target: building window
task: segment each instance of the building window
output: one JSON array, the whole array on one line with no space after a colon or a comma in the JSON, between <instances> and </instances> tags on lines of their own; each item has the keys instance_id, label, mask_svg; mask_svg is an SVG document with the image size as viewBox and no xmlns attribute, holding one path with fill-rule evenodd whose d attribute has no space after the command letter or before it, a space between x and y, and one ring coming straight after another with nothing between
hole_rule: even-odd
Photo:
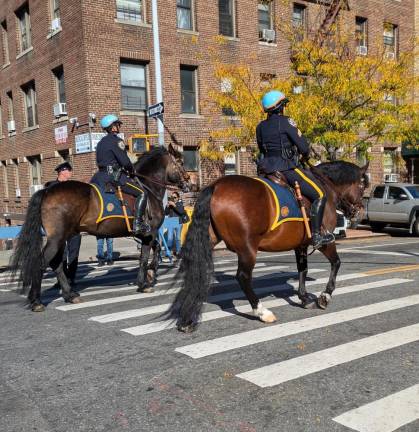
<instances>
[{"instance_id":1,"label":"building window","mask_svg":"<svg viewBox=\"0 0 419 432\"><path fill-rule=\"evenodd\" d=\"M306 22L306 7L302 5L294 3L293 6L292 23L295 28L305 28Z\"/></svg>"},{"instance_id":2,"label":"building window","mask_svg":"<svg viewBox=\"0 0 419 432\"><path fill-rule=\"evenodd\" d=\"M11 91L10 91L5 94L7 94L8 102L8 121L10 121L14 120L14 115L13 100L13 96Z\"/></svg>"},{"instance_id":3,"label":"building window","mask_svg":"<svg viewBox=\"0 0 419 432\"><path fill-rule=\"evenodd\" d=\"M2 178L4 186L4 198L6 198L6 200L9 196L8 179L6 160L1 162L2 174Z\"/></svg>"},{"instance_id":4,"label":"building window","mask_svg":"<svg viewBox=\"0 0 419 432\"><path fill-rule=\"evenodd\" d=\"M3 65L9 64L10 60L9 56L8 37L7 28L7 24L6 20L1 23L1 28L2 38L1 36L2 44L2 61Z\"/></svg>"},{"instance_id":5,"label":"building window","mask_svg":"<svg viewBox=\"0 0 419 432\"><path fill-rule=\"evenodd\" d=\"M198 171L199 160L198 153L198 149L195 147L191 147L189 148L184 148L183 151L183 157L184 167L186 171Z\"/></svg>"},{"instance_id":6,"label":"building window","mask_svg":"<svg viewBox=\"0 0 419 432\"><path fill-rule=\"evenodd\" d=\"M356 17L355 34L357 47L367 47L367 19L365 18L360 17Z\"/></svg>"},{"instance_id":7,"label":"building window","mask_svg":"<svg viewBox=\"0 0 419 432\"><path fill-rule=\"evenodd\" d=\"M144 65L129 63L121 63L121 88L122 108L123 110L138 111L142 111L146 109L147 105L146 76L146 66Z\"/></svg>"},{"instance_id":8,"label":"building window","mask_svg":"<svg viewBox=\"0 0 419 432\"><path fill-rule=\"evenodd\" d=\"M259 36L259 40L265 40L264 34L264 30L273 30L272 9L272 3L258 3L258 24Z\"/></svg>"},{"instance_id":9,"label":"building window","mask_svg":"<svg viewBox=\"0 0 419 432\"><path fill-rule=\"evenodd\" d=\"M55 79L56 94L57 102L62 103L66 103L65 84L64 77L64 73L63 66L59 66L59 67L53 70L54 79Z\"/></svg>"},{"instance_id":10,"label":"building window","mask_svg":"<svg viewBox=\"0 0 419 432\"><path fill-rule=\"evenodd\" d=\"M16 198L20 198L21 196L20 185L19 172L19 168L18 159L12 159L14 171L15 190L15 194Z\"/></svg>"},{"instance_id":11,"label":"building window","mask_svg":"<svg viewBox=\"0 0 419 432\"><path fill-rule=\"evenodd\" d=\"M181 66L180 72L181 84L181 109L182 113L193 114L197 114L197 108L196 75L197 71L196 67Z\"/></svg>"},{"instance_id":12,"label":"building window","mask_svg":"<svg viewBox=\"0 0 419 432\"><path fill-rule=\"evenodd\" d=\"M393 57L393 59L396 54L397 49L397 33L398 29L397 26L389 23L385 23L384 26L383 34L384 50L388 58L389 57Z\"/></svg>"},{"instance_id":13,"label":"building window","mask_svg":"<svg viewBox=\"0 0 419 432\"><path fill-rule=\"evenodd\" d=\"M218 0L219 8L219 33L224 36L235 37L236 34L235 29L235 0Z\"/></svg>"},{"instance_id":14,"label":"building window","mask_svg":"<svg viewBox=\"0 0 419 432\"><path fill-rule=\"evenodd\" d=\"M32 44L31 39L31 26L30 19L29 8L28 4L23 5L16 13L18 21L19 32L20 38L20 50L21 52L25 51L30 48L31 48Z\"/></svg>"},{"instance_id":15,"label":"building window","mask_svg":"<svg viewBox=\"0 0 419 432\"><path fill-rule=\"evenodd\" d=\"M394 149L384 149L383 160L383 170L384 174L398 173L397 164L397 157L396 150Z\"/></svg>"},{"instance_id":16,"label":"building window","mask_svg":"<svg viewBox=\"0 0 419 432\"><path fill-rule=\"evenodd\" d=\"M143 21L142 0L116 0L117 19L139 22Z\"/></svg>"},{"instance_id":17,"label":"building window","mask_svg":"<svg viewBox=\"0 0 419 432\"><path fill-rule=\"evenodd\" d=\"M1 99L0 102L0 140L3 136L3 125L2 121L3 122L2 112L2 108Z\"/></svg>"},{"instance_id":18,"label":"building window","mask_svg":"<svg viewBox=\"0 0 419 432\"><path fill-rule=\"evenodd\" d=\"M52 19L60 19L60 0L51 0L51 7Z\"/></svg>"},{"instance_id":19,"label":"building window","mask_svg":"<svg viewBox=\"0 0 419 432\"><path fill-rule=\"evenodd\" d=\"M234 152L233 154L229 154L224 156L224 161L225 175L234 175L237 173L236 170L236 155Z\"/></svg>"},{"instance_id":20,"label":"building window","mask_svg":"<svg viewBox=\"0 0 419 432\"><path fill-rule=\"evenodd\" d=\"M41 185L41 173L42 175L41 168L41 160L39 155L28 158L31 168L31 185Z\"/></svg>"},{"instance_id":21,"label":"building window","mask_svg":"<svg viewBox=\"0 0 419 432\"><path fill-rule=\"evenodd\" d=\"M35 86L34 80L21 88L24 94L25 107L26 119L26 127L32 127L38 124L36 95Z\"/></svg>"},{"instance_id":22,"label":"building window","mask_svg":"<svg viewBox=\"0 0 419 432\"><path fill-rule=\"evenodd\" d=\"M192 6L193 0L177 0L177 26L179 29L192 30L194 29L193 14Z\"/></svg>"}]
</instances>

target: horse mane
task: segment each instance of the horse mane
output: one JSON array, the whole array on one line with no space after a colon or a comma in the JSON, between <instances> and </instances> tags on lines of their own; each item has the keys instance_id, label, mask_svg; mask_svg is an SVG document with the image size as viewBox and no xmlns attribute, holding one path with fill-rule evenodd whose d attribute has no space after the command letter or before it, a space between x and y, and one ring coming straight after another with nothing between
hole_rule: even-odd
<instances>
[{"instance_id":1,"label":"horse mane","mask_svg":"<svg viewBox=\"0 0 419 432\"><path fill-rule=\"evenodd\" d=\"M324 176L330 180L333 184L337 185L341 185L350 184L358 182L362 179L365 183L366 187L368 186L368 176L365 174L362 175L361 168L354 164L350 162L342 161L333 161L331 162L325 162L315 166L312 170L314 174L320 174L319 178Z\"/></svg>"},{"instance_id":2,"label":"horse mane","mask_svg":"<svg viewBox=\"0 0 419 432\"><path fill-rule=\"evenodd\" d=\"M167 149L163 147L159 146L147 152L142 155L134 165L136 172L149 171L155 171L161 167L160 159L168 153Z\"/></svg>"}]
</instances>

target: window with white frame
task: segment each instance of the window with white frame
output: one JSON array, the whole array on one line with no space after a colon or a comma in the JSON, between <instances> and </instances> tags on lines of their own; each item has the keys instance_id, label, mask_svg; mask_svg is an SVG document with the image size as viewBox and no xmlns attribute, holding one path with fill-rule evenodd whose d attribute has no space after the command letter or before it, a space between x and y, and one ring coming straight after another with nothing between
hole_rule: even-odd
<instances>
[{"instance_id":1,"label":"window with white frame","mask_svg":"<svg viewBox=\"0 0 419 432\"><path fill-rule=\"evenodd\" d=\"M30 165L30 177L31 185L41 185L41 177L42 173L41 168L41 160L39 155L35 156L33 156L29 158L28 158Z\"/></svg>"},{"instance_id":2,"label":"window with white frame","mask_svg":"<svg viewBox=\"0 0 419 432\"><path fill-rule=\"evenodd\" d=\"M367 19L362 17L356 17L355 30L356 43L358 47L367 47Z\"/></svg>"},{"instance_id":3,"label":"window with white frame","mask_svg":"<svg viewBox=\"0 0 419 432\"><path fill-rule=\"evenodd\" d=\"M27 50L32 47L31 34L31 24L30 20L29 7L26 2L16 13L16 15L18 22L20 45L20 52L23 52Z\"/></svg>"},{"instance_id":4,"label":"window with white frame","mask_svg":"<svg viewBox=\"0 0 419 432\"><path fill-rule=\"evenodd\" d=\"M179 29L190 30L194 30L193 7L193 0L177 0L177 26Z\"/></svg>"},{"instance_id":5,"label":"window with white frame","mask_svg":"<svg viewBox=\"0 0 419 432\"><path fill-rule=\"evenodd\" d=\"M10 60L9 55L8 36L7 27L7 23L5 19L1 24L1 30L2 36L1 34L2 46L2 64L4 65L9 64Z\"/></svg>"},{"instance_id":6,"label":"window with white frame","mask_svg":"<svg viewBox=\"0 0 419 432\"><path fill-rule=\"evenodd\" d=\"M230 37L236 37L235 24L235 0L218 0L219 10L219 34Z\"/></svg>"},{"instance_id":7,"label":"window with white frame","mask_svg":"<svg viewBox=\"0 0 419 432\"><path fill-rule=\"evenodd\" d=\"M237 173L236 168L236 154L234 153L230 154L228 154L224 156L224 161L225 175L234 175Z\"/></svg>"},{"instance_id":8,"label":"window with white frame","mask_svg":"<svg viewBox=\"0 0 419 432\"><path fill-rule=\"evenodd\" d=\"M180 70L181 92L181 112L188 114L195 114L198 112L197 107L197 83L196 85L197 77L197 68L192 66L181 66Z\"/></svg>"},{"instance_id":9,"label":"window with white frame","mask_svg":"<svg viewBox=\"0 0 419 432\"><path fill-rule=\"evenodd\" d=\"M146 65L133 63L121 62L120 66L121 82L121 105L123 110L136 111L144 111L147 107L147 94L146 71Z\"/></svg>"},{"instance_id":10,"label":"window with white frame","mask_svg":"<svg viewBox=\"0 0 419 432\"><path fill-rule=\"evenodd\" d=\"M62 103L66 103L65 83L64 78L64 70L62 65L57 68L53 70L54 79L55 79L56 94L56 98L57 102Z\"/></svg>"},{"instance_id":11,"label":"window with white frame","mask_svg":"<svg viewBox=\"0 0 419 432\"><path fill-rule=\"evenodd\" d=\"M19 166L18 159L12 159L14 175L15 193L16 198L20 198L21 196L20 185L19 170Z\"/></svg>"},{"instance_id":12,"label":"window with white frame","mask_svg":"<svg viewBox=\"0 0 419 432\"><path fill-rule=\"evenodd\" d=\"M185 147L183 150L183 155L184 169L187 171L198 171L199 157L198 152L198 148L196 147Z\"/></svg>"},{"instance_id":13,"label":"window with white frame","mask_svg":"<svg viewBox=\"0 0 419 432\"><path fill-rule=\"evenodd\" d=\"M31 80L31 82L21 87L24 95L24 99L26 119L26 127L32 127L38 125L37 104L36 97L35 82Z\"/></svg>"},{"instance_id":14,"label":"window with white frame","mask_svg":"<svg viewBox=\"0 0 419 432\"><path fill-rule=\"evenodd\" d=\"M8 104L8 121L10 121L14 120L14 114L13 99L13 95L11 91L10 91L5 94L7 94Z\"/></svg>"},{"instance_id":15,"label":"window with white frame","mask_svg":"<svg viewBox=\"0 0 419 432\"><path fill-rule=\"evenodd\" d=\"M1 164L2 173L2 177L4 188L3 186L4 194L4 198L6 198L6 200L9 196L8 179L7 166L6 161L2 161Z\"/></svg>"},{"instance_id":16,"label":"window with white frame","mask_svg":"<svg viewBox=\"0 0 419 432\"><path fill-rule=\"evenodd\" d=\"M267 3L263 2L258 2L258 21L259 39L263 41L263 30L273 30L272 7L272 2Z\"/></svg>"},{"instance_id":17,"label":"window with white frame","mask_svg":"<svg viewBox=\"0 0 419 432\"><path fill-rule=\"evenodd\" d=\"M144 21L143 12L143 0L116 0L116 5L117 19L138 22Z\"/></svg>"},{"instance_id":18,"label":"window with white frame","mask_svg":"<svg viewBox=\"0 0 419 432\"><path fill-rule=\"evenodd\" d=\"M384 23L383 36L383 40L385 53L391 53L396 56L397 48L397 37L398 29L396 25L389 23Z\"/></svg>"},{"instance_id":19,"label":"window with white frame","mask_svg":"<svg viewBox=\"0 0 419 432\"><path fill-rule=\"evenodd\" d=\"M56 19L60 19L60 0L51 0L51 15L53 20Z\"/></svg>"}]
</instances>

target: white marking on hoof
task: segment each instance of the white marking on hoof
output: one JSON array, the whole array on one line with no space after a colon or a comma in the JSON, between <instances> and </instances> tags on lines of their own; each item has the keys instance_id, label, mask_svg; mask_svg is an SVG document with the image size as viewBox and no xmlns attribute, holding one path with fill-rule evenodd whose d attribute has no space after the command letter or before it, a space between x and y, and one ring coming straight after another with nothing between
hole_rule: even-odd
<instances>
[{"instance_id":1,"label":"white marking on hoof","mask_svg":"<svg viewBox=\"0 0 419 432\"><path fill-rule=\"evenodd\" d=\"M258 317L262 322L268 323L272 323L276 321L277 321L277 319L275 315L268 309L264 308L261 302L259 302L258 305L257 309L253 309L254 315Z\"/></svg>"},{"instance_id":2,"label":"white marking on hoof","mask_svg":"<svg viewBox=\"0 0 419 432\"><path fill-rule=\"evenodd\" d=\"M321 296L325 299L328 304L330 302L332 298L330 294L325 292L322 292Z\"/></svg>"}]
</instances>

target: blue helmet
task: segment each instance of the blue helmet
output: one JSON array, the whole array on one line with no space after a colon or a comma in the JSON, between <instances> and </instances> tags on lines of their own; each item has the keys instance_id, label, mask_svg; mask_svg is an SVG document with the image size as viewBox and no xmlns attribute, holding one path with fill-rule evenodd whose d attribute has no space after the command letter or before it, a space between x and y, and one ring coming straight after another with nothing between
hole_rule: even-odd
<instances>
[{"instance_id":1,"label":"blue helmet","mask_svg":"<svg viewBox=\"0 0 419 432\"><path fill-rule=\"evenodd\" d=\"M271 111L283 104L287 104L288 100L284 94L280 91L277 90L273 90L268 92L263 96L262 101L262 105L265 112Z\"/></svg>"},{"instance_id":2,"label":"blue helmet","mask_svg":"<svg viewBox=\"0 0 419 432\"><path fill-rule=\"evenodd\" d=\"M122 123L116 115L112 114L107 114L109 115L106 115L101 119L100 124L103 129L107 129L108 128L113 124L117 122L121 124L123 124Z\"/></svg>"}]
</instances>

